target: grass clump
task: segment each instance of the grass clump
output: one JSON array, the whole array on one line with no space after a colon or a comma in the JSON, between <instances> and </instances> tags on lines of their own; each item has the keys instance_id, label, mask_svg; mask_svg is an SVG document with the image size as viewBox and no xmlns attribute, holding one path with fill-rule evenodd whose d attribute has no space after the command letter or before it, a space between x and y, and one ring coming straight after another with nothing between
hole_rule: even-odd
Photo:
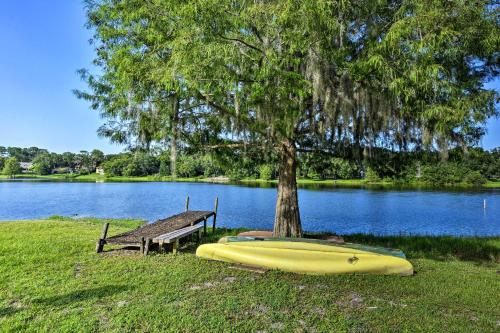
<instances>
[{"instance_id":1,"label":"grass clump","mask_svg":"<svg viewBox=\"0 0 500 333\"><path fill-rule=\"evenodd\" d=\"M498 292L500 288L498 256L500 245L500 238L481 238L383 237L356 235L347 237L349 241L358 241L375 245L399 247L406 251L417 272L414 277L362 275L309 276L273 271L262 274L232 269L230 264L199 259L194 254L196 243L187 242L178 255L156 254L146 257L127 251L109 251L100 255L93 253L105 219L72 219L57 217L49 220L0 222L0 332L133 332L179 331L184 332L311 332L360 332L415 331L493 332L497 330L500 313L498 306ZM144 221L130 220L111 220L110 235L139 227ZM218 229L215 234L209 233L204 242L216 241L220 236L236 234L239 230Z\"/></svg>"}]
</instances>

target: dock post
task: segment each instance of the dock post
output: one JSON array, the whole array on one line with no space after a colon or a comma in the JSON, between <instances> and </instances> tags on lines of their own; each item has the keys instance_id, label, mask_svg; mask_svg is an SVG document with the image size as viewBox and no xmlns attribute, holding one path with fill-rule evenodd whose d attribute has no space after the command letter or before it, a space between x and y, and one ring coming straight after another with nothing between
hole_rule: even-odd
<instances>
[{"instance_id":1,"label":"dock post","mask_svg":"<svg viewBox=\"0 0 500 333\"><path fill-rule=\"evenodd\" d=\"M140 240L140 253L142 254L144 253L145 241L144 237L143 236Z\"/></svg>"},{"instance_id":2,"label":"dock post","mask_svg":"<svg viewBox=\"0 0 500 333\"><path fill-rule=\"evenodd\" d=\"M151 244L151 240L152 239L148 238L147 237L144 250L144 254L146 257L149 253L150 248Z\"/></svg>"},{"instance_id":3,"label":"dock post","mask_svg":"<svg viewBox=\"0 0 500 333\"><path fill-rule=\"evenodd\" d=\"M207 231L207 219L205 216L204 221L204 226L203 233L206 237Z\"/></svg>"},{"instance_id":4,"label":"dock post","mask_svg":"<svg viewBox=\"0 0 500 333\"><path fill-rule=\"evenodd\" d=\"M179 245L179 241L177 238L173 244L172 252L173 254L177 254L178 249Z\"/></svg>"},{"instance_id":5,"label":"dock post","mask_svg":"<svg viewBox=\"0 0 500 333\"><path fill-rule=\"evenodd\" d=\"M213 230L211 231L215 232L216 222L217 213L218 207L218 197L216 197L215 202L214 212L213 223Z\"/></svg>"},{"instance_id":6,"label":"dock post","mask_svg":"<svg viewBox=\"0 0 500 333\"><path fill-rule=\"evenodd\" d=\"M186 213L189 209L189 196L186 197L185 209Z\"/></svg>"},{"instance_id":7,"label":"dock post","mask_svg":"<svg viewBox=\"0 0 500 333\"><path fill-rule=\"evenodd\" d=\"M100 239L98 241L96 247L96 253L99 253L103 251L103 247L105 243L105 241L107 234L109 226L109 223L105 223L103 227L103 228Z\"/></svg>"}]
</instances>

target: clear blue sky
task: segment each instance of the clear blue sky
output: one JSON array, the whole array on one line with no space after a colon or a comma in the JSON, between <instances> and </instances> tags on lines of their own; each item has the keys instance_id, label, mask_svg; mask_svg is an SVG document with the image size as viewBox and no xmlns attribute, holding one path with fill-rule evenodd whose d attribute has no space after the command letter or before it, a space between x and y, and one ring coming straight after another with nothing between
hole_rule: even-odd
<instances>
[{"instance_id":1,"label":"clear blue sky","mask_svg":"<svg viewBox=\"0 0 500 333\"><path fill-rule=\"evenodd\" d=\"M0 146L36 146L58 152L100 149L107 153L122 151L122 148L108 143L107 139L98 138L96 131L102 122L97 112L90 109L88 103L78 99L72 94L72 89L85 87L76 73L79 68L89 68L93 57L93 50L88 41L91 36L84 26L85 22L83 5L80 0L26 0L22 1L0 1L0 40L2 44L0 55Z\"/></svg>"},{"instance_id":2,"label":"clear blue sky","mask_svg":"<svg viewBox=\"0 0 500 333\"><path fill-rule=\"evenodd\" d=\"M0 55L0 145L25 147L36 146L58 152L100 149L107 153L120 151L122 147L110 144L105 139L97 138L96 131L102 122L96 111L90 110L87 103L76 98L71 91L76 88L85 88L76 73L76 69L89 67L94 53L88 42L90 34L84 27L85 20L83 6L80 0L38 0L8 1L0 2L0 40L2 44ZM488 125L489 134L482 141L483 146L489 149L500 145L500 119L491 119ZM500 90L500 79L490 86Z\"/></svg>"}]
</instances>

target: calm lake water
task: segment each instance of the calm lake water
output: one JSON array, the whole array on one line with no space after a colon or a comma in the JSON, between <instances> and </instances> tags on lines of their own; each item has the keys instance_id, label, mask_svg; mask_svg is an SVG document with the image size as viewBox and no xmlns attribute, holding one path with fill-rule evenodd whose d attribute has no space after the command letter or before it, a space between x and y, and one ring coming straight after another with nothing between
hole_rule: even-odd
<instances>
[{"instance_id":1,"label":"calm lake water","mask_svg":"<svg viewBox=\"0 0 500 333\"><path fill-rule=\"evenodd\" d=\"M276 196L276 189L217 184L192 183L80 183L26 181L2 181L0 185L0 220L34 219L57 215L87 217L138 218L151 221L183 211L186 194L190 196L190 209L212 210L215 196L219 196L219 207L218 226L272 229ZM409 234L444 235L500 235L500 191L496 190L469 192L421 191L413 190L385 190L330 188L318 190L299 189L299 198L303 228L308 231L329 231L341 234L362 233L372 233L382 235ZM487 208L483 210L483 202L486 198Z\"/></svg>"}]
</instances>

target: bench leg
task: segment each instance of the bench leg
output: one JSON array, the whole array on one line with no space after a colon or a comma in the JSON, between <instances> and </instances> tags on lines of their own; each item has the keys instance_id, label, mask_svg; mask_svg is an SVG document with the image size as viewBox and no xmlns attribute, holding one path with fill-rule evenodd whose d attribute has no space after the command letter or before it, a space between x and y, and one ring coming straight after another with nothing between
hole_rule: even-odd
<instances>
[{"instance_id":1,"label":"bench leg","mask_svg":"<svg viewBox=\"0 0 500 333\"><path fill-rule=\"evenodd\" d=\"M172 252L173 254L177 254L178 249L179 245L179 241L178 239L173 243L173 247Z\"/></svg>"}]
</instances>

